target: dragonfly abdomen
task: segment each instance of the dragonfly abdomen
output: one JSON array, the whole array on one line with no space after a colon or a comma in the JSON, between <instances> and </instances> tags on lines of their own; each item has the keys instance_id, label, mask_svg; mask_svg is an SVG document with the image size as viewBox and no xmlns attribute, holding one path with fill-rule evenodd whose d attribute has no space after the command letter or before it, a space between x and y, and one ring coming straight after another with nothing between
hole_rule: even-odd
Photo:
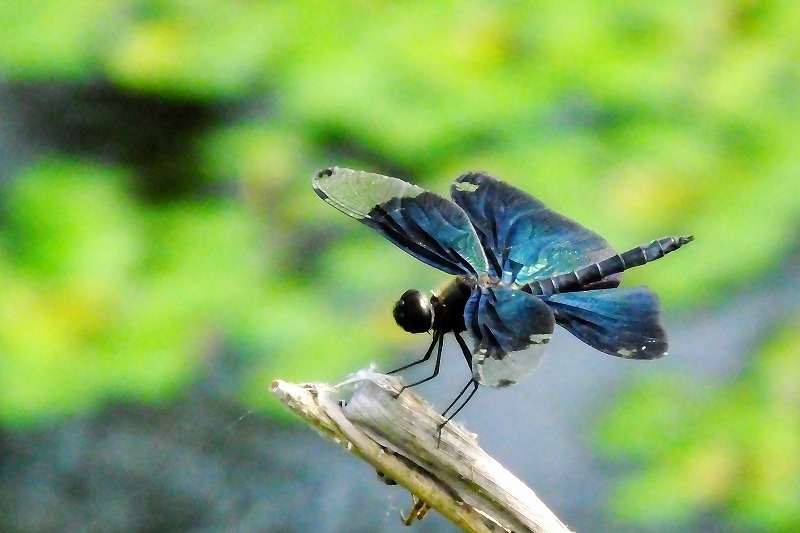
<instances>
[{"instance_id":1,"label":"dragonfly abdomen","mask_svg":"<svg viewBox=\"0 0 800 533\"><path fill-rule=\"evenodd\" d=\"M571 272L532 282L525 286L524 291L537 295L547 295L581 290L590 284L598 282L611 275L620 273L628 269L654 261L692 241L692 236L684 237L666 237L613 256L601 261Z\"/></svg>"}]
</instances>

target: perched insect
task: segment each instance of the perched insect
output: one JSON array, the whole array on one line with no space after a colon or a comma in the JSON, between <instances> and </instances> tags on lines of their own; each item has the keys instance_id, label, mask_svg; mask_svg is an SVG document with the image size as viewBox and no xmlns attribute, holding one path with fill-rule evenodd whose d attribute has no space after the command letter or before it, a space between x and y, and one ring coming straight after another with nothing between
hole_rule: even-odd
<instances>
[{"instance_id":1,"label":"perched insect","mask_svg":"<svg viewBox=\"0 0 800 533\"><path fill-rule=\"evenodd\" d=\"M443 413L444 417L472 386L472 390L447 420L456 415L476 393L478 386L501 387L513 384L533 371L552 335L556 323L566 329L583 342L606 354L633 359L654 359L667 355L667 336L660 322L657 296L646 287L618 288L622 271L655 260L691 241L694 237L666 237L618 254L603 238L574 221L547 208L541 201L487 174L473 171L462 175L451 186L452 201L393 177L335 167L316 172L312 182L316 194L339 210L373 228L403 250L427 264L457 277L445 288L429 297L417 290L407 290L393 308L397 324L410 333L433 332L432 342L423 358L393 371L397 372L429 360L436 348L436 360L433 374L408 386L417 385L438 376L445 333L453 333L472 371L472 378ZM471 351L460 334L466 330L475 342Z\"/></svg>"}]
</instances>

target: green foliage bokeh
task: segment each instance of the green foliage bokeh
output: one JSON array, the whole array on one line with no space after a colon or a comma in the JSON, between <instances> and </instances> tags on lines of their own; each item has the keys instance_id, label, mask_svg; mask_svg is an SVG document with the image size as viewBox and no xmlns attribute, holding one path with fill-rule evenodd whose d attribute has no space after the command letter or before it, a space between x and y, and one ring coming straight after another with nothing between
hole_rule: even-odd
<instances>
[{"instance_id":1,"label":"green foliage bokeh","mask_svg":"<svg viewBox=\"0 0 800 533\"><path fill-rule=\"evenodd\" d=\"M626 392L601 426L599 444L605 457L644 465L638 475L628 478L620 487L614 500L614 510L622 517L644 526L668 519L687 527L697 515L716 513L727 530L790 531L797 529L800 504L800 394L797 384L800 366L797 350L800 341L797 316L784 324L740 377L725 385L709 387L673 376L639 384Z\"/></svg>"},{"instance_id":2,"label":"green foliage bokeh","mask_svg":"<svg viewBox=\"0 0 800 533\"><path fill-rule=\"evenodd\" d=\"M246 347L255 369L242 394L251 403L262 402L269 379L335 379L408 343L389 317L390 303L409 285L425 289L446 280L319 201L310 190L309 177L319 168L335 164L395 175L445 194L448 182L465 170L485 169L537 196L547 204L595 230L622 249L665 235L695 233L698 243L668 260L629 274L626 283L651 285L669 310L714 305L761 274L775 272L797 241L800 200L798 146L800 123L800 3L734 1L641 3L625 1L370 3L73 0L5 1L0 6L0 80L8 87L64 86L78 92L99 86L164 102L190 102L219 116L186 139L198 175L182 194L154 201L141 191L145 173L131 161L60 149L44 150L5 170L0 192L0 420L15 424L84 411L110 397L167 398L189 383L206 358L226 344ZM779 357L800 349L798 336L784 333L753 357L753 368L737 382L721 388L703 411L692 407L697 388L667 380L632 391L603 433L602 446L650 467L621 486L622 502L643 498L645 503L616 510L631 521L677 520L729 507L731 519L775 531L799 526L797 462L779 450L797 447L798 422L772 383L800 379L800 369ZM711 418L728 424L700 434L691 431ZM700 489L684 490L691 469L699 469ZM136 130L136 123L115 125L122 131ZM658 440L667 425L673 440ZM765 423L782 416L780 429ZM776 472L770 461L791 465Z\"/></svg>"}]
</instances>

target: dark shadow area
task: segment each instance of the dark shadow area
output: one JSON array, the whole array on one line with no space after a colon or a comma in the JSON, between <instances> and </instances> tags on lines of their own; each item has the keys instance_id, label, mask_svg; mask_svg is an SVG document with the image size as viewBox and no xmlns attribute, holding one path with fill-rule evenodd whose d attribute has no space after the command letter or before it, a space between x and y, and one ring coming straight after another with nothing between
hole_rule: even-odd
<instances>
[{"instance_id":1,"label":"dark shadow area","mask_svg":"<svg viewBox=\"0 0 800 533\"><path fill-rule=\"evenodd\" d=\"M125 91L107 82L98 81L90 84L68 84L16 83L7 85L0 90L0 98L6 100L6 106L14 111L15 144L23 149L30 159L49 152L68 153L112 164L129 165L137 177L134 190L149 201L168 201L188 196L195 196L206 188L195 145L199 136L229 113L231 104L209 104L205 102L165 98L161 95Z\"/></svg>"}]
</instances>

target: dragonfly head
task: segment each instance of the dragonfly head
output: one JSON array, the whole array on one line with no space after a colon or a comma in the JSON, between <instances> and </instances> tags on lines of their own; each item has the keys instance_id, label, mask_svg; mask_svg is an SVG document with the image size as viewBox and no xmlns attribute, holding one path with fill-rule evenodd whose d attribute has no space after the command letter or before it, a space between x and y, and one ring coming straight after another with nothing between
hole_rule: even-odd
<instances>
[{"instance_id":1,"label":"dragonfly head","mask_svg":"<svg viewBox=\"0 0 800 533\"><path fill-rule=\"evenodd\" d=\"M433 307L428 297L424 294L417 290L411 289L405 292L396 303L393 310L393 315L396 322L401 328L410 333L421 333L429 331L432 327L434 318Z\"/></svg>"}]
</instances>

